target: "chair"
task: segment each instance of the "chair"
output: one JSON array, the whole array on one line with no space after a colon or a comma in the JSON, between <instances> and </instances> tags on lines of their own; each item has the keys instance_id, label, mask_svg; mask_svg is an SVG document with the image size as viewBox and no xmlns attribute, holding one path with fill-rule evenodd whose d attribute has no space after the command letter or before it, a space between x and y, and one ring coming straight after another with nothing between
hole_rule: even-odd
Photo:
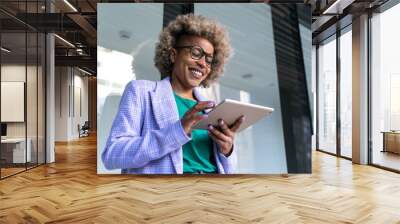
<instances>
[{"instance_id":1,"label":"chair","mask_svg":"<svg viewBox=\"0 0 400 224\"><path fill-rule=\"evenodd\" d=\"M90 134L88 133L90 128L89 121L85 121L84 125L83 125L80 127L79 123L78 126L79 138L84 137L86 137Z\"/></svg>"}]
</instances>

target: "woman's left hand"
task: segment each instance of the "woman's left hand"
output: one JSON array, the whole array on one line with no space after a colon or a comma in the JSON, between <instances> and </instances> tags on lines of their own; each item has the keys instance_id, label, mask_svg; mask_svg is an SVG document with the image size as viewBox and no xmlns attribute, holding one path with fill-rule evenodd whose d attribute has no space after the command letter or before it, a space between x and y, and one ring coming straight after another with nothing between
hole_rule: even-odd
<instances>
[{"instance_id":1,"label":"woman's left hand","mask_svg":"<svg viewBox=\"0 0 400 224\"><path fill-rule=\"evenodd\" d=\"M221 118L219 121L219 130L211 125L209 125L209 129L208 127L210 137L220 146L220 150L225 156L229 156L232 153L235 135L240 126L243 122L244 120L244 116L241 116L236 120L234 124L229 127L227 125Z\"/></svg>"}]
</instances>

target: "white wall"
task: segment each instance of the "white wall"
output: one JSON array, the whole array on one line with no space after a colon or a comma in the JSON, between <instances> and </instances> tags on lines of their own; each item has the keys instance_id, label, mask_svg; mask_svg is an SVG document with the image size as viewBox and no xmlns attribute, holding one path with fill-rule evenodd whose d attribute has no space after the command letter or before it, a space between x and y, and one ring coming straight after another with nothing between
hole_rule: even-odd
<instances>
[{"instance_id":1,"label":"white wall","mask_svg":"<svg viewBox=\"0 0 400 224\"><path fill-rule=\"evenodd\" d=\"M43 111L44 107L44 86L42 69L41 66L35 66L22 64L18 64L3 64L1 67L1 82L24 82L26 86L26 98L19 109L3 106L1 109L3 113L18 113L14 110L21 110L17 112L22 113L22 121L18 122L7 122L7 137L12 138L24 138L26 135L29 140L29 146L31 150L32 161L35 163L38 157L40 163L44 163L44 153L45 148L44 135L45 134L44 127L45 124ZM2 94L2 98L9 98L2 88ZM25 89L19 89L19 94L24 94ZM24 115L26 112L26 120Z\"/></svg>"},{"instance_id":2,"label":"white wall","mask_svg":"<svg viewBox=\"0 0 400 224\"><path fill-rule=\"evenodd\" d=\"M6 81L13 82L26 82L25 78L26 74L26 70L30 74L34 72L36 73L36 67L30 66L25 67L25 65L20 65L14 64L16 65L2 65L1 70L1 81L8 82ZM25 137L25 130L26 122L7 122L7 137ZM36 89L28 88L27 96L28 96L27 102L30 103L32 100L32 98L36 98ZM31 113L27 113L29 123L34 120ZM31 128L37 129L30 124L28 127L28 135L29 135ZM3 108L0 110L6 110L9 108ZM30 90L35 91L30 93ZM37 105L30 105L35 107ZM33 84L36 85L36 83Z\"/></svg>"},{"instance_id":3,"label":"white wall","mask_svg":"<svg viewBox=\"0 0 400 224\"><path fill-rule=\"evenodd\" d=\"M68 111L68 102L69 98L68 93L68 87L70 82L68 74L68 67L56 67L55 70L55 127L55 141L67 141L68 137L67 132L68 134L68 127L67 122L69 114Z\"/></svg>"},{"instance_id":4,"label":"white wall","mask_svg":"<svg viewBox=\"0 0 400 224\"><path fill-rule=\"evenodd\" d=\"M56 126L55 137L55 141L68 141L79 138L78 128L78 124L83 125L88 119L88 78L81 72L75 68L69 67L56 67L55 100L55 120Z\"/></svg>"},{"instance_id":5,"label":"white wall","mask_svg":"<svg viewBox=\"0 0 400 224\"><path fill-rule=\"evenodd\" d=\"M88 77L83 75L85 74L76 69L75 68L74 73L74 85L75 93L74 91L75 97L75 104L79 104L76 100L80 100L81 110L81 114L77 109L77 107L75 107L75 116L72 125L72 130L71 134L74 138L78 138L78 130L77 128L78 124L83 125L85 121L88 121ZM77 99L76 95L77 96L78 92L76 91L79 87L81 94L80 92L81 97Z\"/></svg>"}]
</instances>

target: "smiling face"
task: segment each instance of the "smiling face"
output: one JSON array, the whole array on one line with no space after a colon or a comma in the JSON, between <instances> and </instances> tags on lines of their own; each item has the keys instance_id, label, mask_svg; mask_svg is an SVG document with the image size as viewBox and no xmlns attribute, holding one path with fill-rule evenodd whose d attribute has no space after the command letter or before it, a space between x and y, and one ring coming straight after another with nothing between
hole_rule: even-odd
<instances>
[{"instance_id":1,"label":"smiling face","mask_svg":"<svg viewBox=\"0 0 400 224\"><path fill-rule=\"evenodd\" d=\"M212 44L206 39L196 36L182 36L178 41L176 45L176 49L172 49L171 59L173 63L171 82L173 87L175 91L187 91L191 90L195 87L199 86L203 80L205 80L211 71L211 66L208 62L214 53L214 48ZM192 58L201 55L201 51L206 54L197 60ZM187 46L197 46L194 49ZM208 60L205 58L208 57Z\"/></svg>"}]
</instances>

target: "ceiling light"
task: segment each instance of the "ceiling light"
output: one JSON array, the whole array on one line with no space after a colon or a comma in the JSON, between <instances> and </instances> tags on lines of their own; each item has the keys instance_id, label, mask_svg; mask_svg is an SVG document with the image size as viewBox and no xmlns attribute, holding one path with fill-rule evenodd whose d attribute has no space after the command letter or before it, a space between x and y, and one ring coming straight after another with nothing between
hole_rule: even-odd
<instances>
[{"instance_id":1,"label":"ceiling light","mask_svg":"<svg viewBox=\"0 0 400 224\"><path fill-rule=\"evenodd\" d=\"M324 11L322 14L332 13L330 11L335 8L340 1L341 0L336 0L335 2L326 9Z\"/></svg>"},{"instance_id":2,"label":"ceiling light","mask_svg":"<svg viewBox=\"0 0 400 224\"><path fill-rule=\"evenodd\" d=\"M125 30L121 30L120 32L119 30L119 35L121 39L129 39L131 36L131 32Z\"/></svg>"},{"instance_id":3,"label":"ceiling light","mask_svg":"<svg viewBox=\"0 0 400 224\"><path fill-rule=\"evenodd\" d=\"M78 71L79 70L84 73L90 76L93 75L87 71L84 70L78 67Z\"/></svg>"},{"instance_id":4,"label":"ceiling light","mask_svg":"<svg viewBox=\"0 0 400 224\"><path fill-rule=\"evenodd\" d=\"M77 48L76 51L78 54L79 55L83 55L83 49Z\"/></svg>"},{"instance_id":5,"label":"ceiling light","mask_svg":"<svg viewBox=\"0 0 400 224\"><path fill-rule=\"evenodd\" d=\"M249 79L253 77L254 76L250 73L245 73L247 74L242 75L242 78L247 79Z\"/></svg>"},{"instance_id":6,"label":"ceiling light","mask_svg":"<svg viewBox=\"0 0 400 224\"><path fill-rule=\"evenodd\" d=\"M335 2L326 9L324 11L322 14L326 15L331 14L342 14L344 9L346 8L354 2L356 0L336 0Z\"/></svg>"},{"instance_id":7,"label":"ceiling light","mask_svg":"<svg viewBox=\"0 0 400 224\"><path fill-rule=\"evenodd\" d=\"M64 0L64 1L73 11L78 12L78 11L72 4L67 1L69 0Z\"/></svg>"},{"instance_id":8,"label":"ceiling light","mask_svg":"<svg viewBox=\"0 0 400 224\"><path fill-rule=\"evenodd\" d=\"M1 49L0 47L1 51L3 51L7 53L10 53L12 51L4 47L1 47Z\"/></svg>"},{"instance_id":9,"label":"ceiling light","mask_svg":"<svg viewBox=\"0 0 400 224\"><path fill-rule=\"evenodd\" d=\"M74 45L65 39L60 36L56 34L54 34L55 36L56 37L68 45L74 48L75 48L75 45Z\"/></svg>"}]
</instances>

